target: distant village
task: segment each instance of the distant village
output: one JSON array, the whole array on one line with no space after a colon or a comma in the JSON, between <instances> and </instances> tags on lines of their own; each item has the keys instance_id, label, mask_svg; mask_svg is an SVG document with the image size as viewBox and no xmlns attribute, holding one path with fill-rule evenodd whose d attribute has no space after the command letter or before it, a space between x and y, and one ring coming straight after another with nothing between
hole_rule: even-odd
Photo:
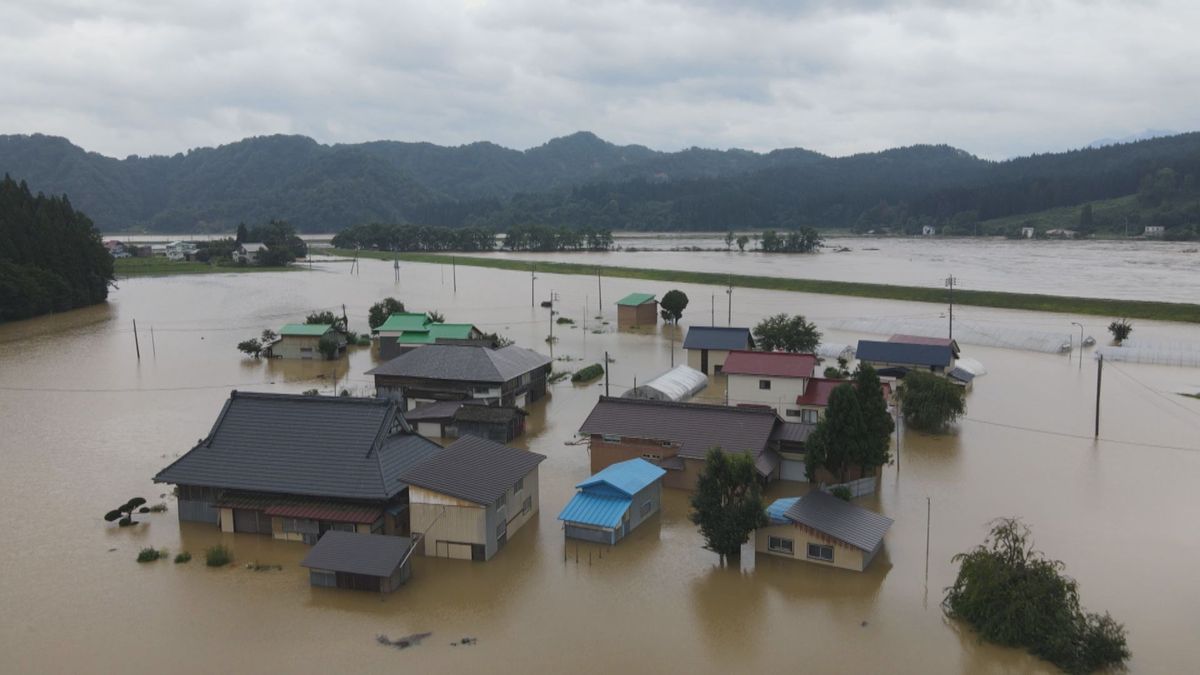
<instances>
[{"instance_id":1,"label":"distant village","mask_svg":"<svg viewBox=\"0 0 1200 675\"><path fill-rule=\"evenodd\" d=\"M393 300L374 309L370 336L347 333L345 319L327 312L268 331L245 352L259 358L329 359L352 344L370 344L382 362L365 374L374 379L373 397L233 391L218 411L207 436L153 476L154 482L174 486L179 522L205 523L226 533L249 533L312 546L302 563L313 586L388 592L412 582L412 555L485 562L498 555L540 509L539 466L546 456L510 445L525 434L528 409L551 394L552 358L463 322L448 322L435 313L409 312ZM558 421L578 430L568 450L588 454L591 476L581 476L559 517L564 538L613 547L662 510L664 489L690 492L701 532L708 530L698 496L719 476L711 461L753 467L741 494L755 496L776 480L795 483L803 495L760 503L743 538L758 554L853 571L865 571L883 548L892 519L857 504L856 498L876 492L881 466L891 461L889 443L905 378L931 377L960 393L972 385L975 373L959 364L959 346L950 338L906 335L848 345L810 344L806 350L748 327L692 325L683 340L684 362L616 395L607 385L607 363L590 376L606 378L603 390L584 419ZM645 330L673 317L652 293L632 293L616 303L619 330ZM849 414L863 421L861 439L841 435ZM711 388L725 391L721 401L703 394Z\"/></svg>"}]
</instances>

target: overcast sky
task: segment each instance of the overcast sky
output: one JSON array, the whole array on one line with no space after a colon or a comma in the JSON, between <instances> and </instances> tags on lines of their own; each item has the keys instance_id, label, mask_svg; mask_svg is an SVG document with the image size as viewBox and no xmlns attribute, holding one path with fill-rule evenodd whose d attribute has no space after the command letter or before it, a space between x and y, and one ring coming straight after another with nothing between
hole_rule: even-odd
<instances>
[{"instance_id":1,"label":"overcast sky","mask_svg":"<svg viewBox=\"0 0 1200 675\"><path fill-rule=\"evenodd\" d=\"M456 145L485 139L520 150L578 130L590 130L610 141L673 150L693 146L763 150L798 146L838 155L917 143L947 143L992 159L1082 146L1097 138L1124 137L1148 128L1182 131L1200 129L1200 2L1185 0L1099 2L907 0L814 0L533 2L525 0L414 3L388 0L358 3L299 0L0 0L0 133L50 133L107 155L164 154L269 133L302 133L325 143L389 139Z\"/></svg>"}]
</instances>

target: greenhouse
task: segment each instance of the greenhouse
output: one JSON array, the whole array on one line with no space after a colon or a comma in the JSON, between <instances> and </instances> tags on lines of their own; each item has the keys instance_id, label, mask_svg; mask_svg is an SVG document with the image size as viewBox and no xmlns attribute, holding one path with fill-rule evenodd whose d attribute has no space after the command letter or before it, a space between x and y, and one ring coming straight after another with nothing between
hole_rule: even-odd
<instances>
[{"instance_id":1,"label":"greenhouse","mask_svg":"<svg viewBox=\"0 0 1200 675\"><path fill-rule=\"evenodd\" d=\"M680 365L640 385L629 390L623 394L623 398L642 399L665 401L683 402L688 400L702 391L707 387L708 379L704 373L684 365Z\"/></svg>"},{"instance_id":2,"label":"greenhouse","mask_svg":"<svg viewBox=\"0 0 1200 675\"><path fill-rule=\"evenodd\" d=\"M981 325L968 320L959 320L954 323L954 340L960 344L966 344L1050 353L1070 352L1073 343L1070 331L1041 331L993 324ZM924 319L877 317L840 320L832 323L831 327L837 330L885 335L897 334L939 336L947 334L948 324L945 319Z\"/></svg>"}]
</instances>

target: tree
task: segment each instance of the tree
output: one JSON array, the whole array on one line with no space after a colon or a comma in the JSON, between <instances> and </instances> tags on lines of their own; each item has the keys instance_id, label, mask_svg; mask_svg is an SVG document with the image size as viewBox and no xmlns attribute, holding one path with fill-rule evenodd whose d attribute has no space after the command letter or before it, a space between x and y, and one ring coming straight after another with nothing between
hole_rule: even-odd
<instances>
[{"instance_id":1,"label":"tree","mask_svg":"<svg viewBox=\"0 0 1200 675\"><path fill-rule=\"evenodd\" d=\"M1126 318L1112 321L1108 327L1109 331L1118 345L1128 338L1133 330L1133 325Z\"/></svg>"},{"instance_id":2,"label":"tree","mask_svg":"<svg viewBox=\"0 0 1200 675\"><path fill-rule=\"evenodd\" d=\"M942 433L965 412L964 389L944 378L927 371L913 370L906 375L899 391L902 413L905 423L915 429L932 433Z\"/></svg>"},{"instance_id":3,"label":"tree","mask_svg":"<svg viewBox=\"0 0 1200 675\"><path fill-rule=\"evenodd\" d=\"M1079 216L1078 229L1082 234L1090 234L1094 232L1095 228L1093 212L1093 208L1091 203L1087 203L1081 207Z\"/></svg>"},{"instance_id":4,"label":"tree","mask_svg":"<svg viewBox=\"0 0 1200 675\"><path fill-rule=\"evenodd\" d=\"M742 453L727 455L717 446L708 451L705 465L699 476L697 490L690 498L692 510L688 518L699 527L708 548L723 558L739 556L741 545L745 543L754 530L767 524L761 492L753 459L750 455Z\"/></svg>"},{"instance_id":5,"label":"tree","mask_svg":"<svg viewBox=\"0 0 1200 675\"><path fill-rule=\"evenodd\" d=\"M744 252L745 248L747 244L751 240L745 234L737 236L736 242L740 252Z\"/></svg>"},{"instance_id":6,"label":"tree","mask_svg":"<svg viewBox=\"0 0 1200 675\"><path fill-rule=\"evenodd\" d=\"M724 242L728 251L731 247L736 239L736 237L732 230L730 230L725 234L724 238Z\"/></svg>"},{"instance_id":7,"label":"tree","mask_svg":"<svg viewBox=\"0 0 1200 675\"><path fill-rule=\"evenodd\" d=\"M432 310L427 313L427 315L432 323L444 323L445 319L443 314L436 310Z\"/></svg>"},{"instance_id":8,"label":"tree","mask_svg":"<svg viewBox=\"0 0 1200 675\"><path fill-rule=\"evenodd\" d=\"M235 242L238 244L242 244L247 242L248 235L248 231L245 223L239 223L236 232Z\"/></svg>"},{"instance_id":9,"label":"tree","mask_svg":"<svg viewBox=\"0 0 1200 675\"><path fill-rule=\"evenodd\" d=\"M802 315L789 316L785 312L764 319L755 326L753 333L758 347L767 351L780 351L796 353L811 353L818 345L821 335L815 324L807 322Z\"/></svg>"},{"instance_id":10,"label":"tree","mask_svg":"<svg viewBox=\"0 0 1200 675\"><path fill-rule=\"evenodd\" d=\"M270 329L264 329L261 334L260 340L264 346L274 341L278 338L278 334L274 331Z\"/></svg>"},{"instance_id":11,"label":"tree","mask_svg":"<svg viewBox=\"0 0 1200 675\"><path fill-rule=\"evenodd\" d=\"M858 397L852 384L846 383L834 388L830 395L828 407L806 442L807 455L806 470L810 481L816 481L817 470L822 468L838 478L839 482L846 482L848 468L853 465L862 466L870 461L875 443L862 412Z\"/></svg>"},{"instance_id":12,"label":"tree","mask_svg":"<svg viewBox=\"0 0 1200 675\"><path fill-rule=\"evenodd\" d=\"M317 349L325 359L330 360L334 359L338 355L339 349L339 345L337 339L332 335L327 333L320 338L317 345Z\"/></svg>"},{"instance_id":13,"label":"tree","mask_svg":"<svg viewBox=\"0 0 1200 675\"><path fill-rule=\"evenodd\" d=\"M255 339L251 339L242 341L237 344L237 349L247 355L255 358L259 358L263 349L263 345L259 339Z\"/></svg>"},{"instance_id":14,"label":"tree","mask_svg":"<svg viewBox=\"0 0 1200 675\"><path fill-rule=\"evenodd\" d=\"M991 531L983 544L968 552L955 555L952 560L960 566L955 582L947 590L941 606L949 617L966 622L983 638L1004 646L1020 646L1069 673L1087 673L1119 667L1130 657L1123 626L1109 616L1083 612L1079 598L1077 582L1063 573L1064 565L1034 549L1030 529L1016 519L1004 518L993 522Z\"/></svg>"},{"instance_id":15,"label":"tree","mask_svg":"<svg viewBox=\"0 0 1200 675\"><path fill-rule=\"evenodd\" d=\"M870 442L865 455L859 459L858 463L864 475L870 470L888 463L890 459L890 439L896 425L888 411L882 384L875 369L870 364L861 364L854 376L853 390L857 397Z\"/></svg>"},{"instance_id":16,"label":"tree","mask_svg":"<svg viewBox=\"0 0 1200 675\"><path fill-rule=\"evenodd\" d=\"M403 303L393 297L388 297L383 300L372 305L369 310L368 323L370 328L374 330L384 323L391 314L405 312L405 307Z\"/></svg>"},{"instance_id":17,"label":"tree","mask_svg":"<svg viewBox=\"0 0 1200 675\"><path fill-rule=\"evenodd\" d=\"M661 315L663 319L677 325L678 321L681 317L684 310L690 301L684 292L676 289L667 292L660 301Z\"/></svg>"},{"instance_id":18,"label":"tree","mask_svg":"<svg viewBox=\"0 0 1200 675\"><path fill-rule=\"evenodd\" d=\"M311 325L331 325L336 330L340 332L346 332L347 328L346 326L345 317L338 317L331 311L315 311L309 314L306 318L305 323Z\"/></svg>"},{"instance_id":19,"label":"tree","mask_svg":"<svg viewBox=\"0 0 1200 675\"><path fill-rule=\"evenodd\" d=\"M104 517L105 521L110 522L117 521L119 527L125 527L137 523L133 520L133 516L137 509L145 504L146 500L140 497L134 497L121 506L106 513Z\"/></svg>"}]
</instances>

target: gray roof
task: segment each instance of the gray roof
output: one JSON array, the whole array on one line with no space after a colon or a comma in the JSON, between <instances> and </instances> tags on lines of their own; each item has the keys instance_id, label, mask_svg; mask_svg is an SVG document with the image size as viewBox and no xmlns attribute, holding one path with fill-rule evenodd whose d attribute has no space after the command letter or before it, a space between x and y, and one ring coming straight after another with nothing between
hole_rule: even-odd
<instances>
[{"instance_id":1,"label":"gray roof","mask_svg":"<svg viewBox=\"0 0 1200 675\"><path fill-rule=\"evenodd\" d=\"M535 370L549 366L551 362L550 358L537 352L514 345L496 349L472 345L432 344L417 347L367 372L366 374L443 380L503 383Z\"/></svg>"},{"instance_id":2,"label":"gray roof","mask_svg":"<svg viewBox=\"0 0 1200 675\"><path fill-rule=\"evenodd\" d=\"M483 505L492 504L520 479L535 469L546 457L540 454L513 448L488 440L472 436L463 436L440 452L403 472L401 477L409 484Z\"/></svg>"},{"instance_id":3,"label":"gray roof","mask_svg":"<svg viewBox=\"0 0 1200 675\"><path fill-rule=\"evenodd\" d=\"M743 408L715 405L606 397L601 397L579 430L584 434L608 434L678 443L680 456L702 460L710 448L719 447L728 452L749 453L756 457L768 449L772 433L779 419L772 408Z\"/></svg>"},{"instance_id":4,"label":"gray roof","mask_svg":"<svg viewBox=\"0 0 1200 675\"><path fill-rule=\"evenodd\" d=\"M453 400L449 401L439 401L422 405L403 413L404 418L411 422L433 420L447 420L453 418L455 412L465 405L486 405L485 401L465 400Z\"/></svg>"},{"instance_id":5,"label":"gray roof","mask_svg":"<svg viewBox=\"0 0 1200 675\"><path fill-rule=\"evenodd\" d=\"M787 519L804 525L864 551L874 551L894 521L890 518L855 505L820 490L814 490L799 500L784 514Z\"/></svg>"},{"instance_id":6,"label":"gray roof","mask_svg":"<svg viewBox=\"0 0 1200 675\"><path fill-rule=\"evenodd\" d=\"M864 361L902 365L939 366L949 366L954 359L953 348L948 345L943 345L859 340L856 355L859 361Z\"/></svg>"},{"instance_id":7,"label":"gray roof","mask_svg":"<svg viewBox=\"0 0 1200 675\"><path fill-rule=\"evenodd\" d=\"M772 437L775 440L794 443L804 443L815 429L816 423L790 422L783 422L776 429Z\"/></svg>"},{"instance_id":8,"label":"gray roof","mask_svg":"<svg viewBox=\"0 0 1200 675\"><path fill-rule=\"evenodd\" d=\"M463 406L455 413L454 420L458 422L469 422L499 424L506 424L522 413L516 407L488 406Z\"/></svg>"},{"instance_id":9,"label":"gray roof","mask_svg":"<svg viewBox=\"0 0 1200 675\"><path fill-rule=\"evenodd\" d=\"M412 432L399 413L394 400L257 393L233 391L205 440L154 476L156 482L286 494L368 500L388 500L407 486L397 477L406 468L440 451L438 445Z\"/></svg>"},{"instance_id":10,"label":"gray roof","mask_svg":"<svg viewBox=\"0 0 1200 675\"><path fill-rule=\"evenodd\" d=\"M300 564L304 567L378 577L388 577L393 573L412 547L411 538L331 530L325 533Z\"/></svg>"},{"instance_id":11,"label":"gray roof","mask_svg":"<svg viewBox=\"0 0 1200 675\"><path fill-rule=\"evenodd\" d=\"M754 342L749 328L735 327L690 326L683 345L683 349L734 350L743 350L754 347Z\"/></svg>"}]
</instances>

